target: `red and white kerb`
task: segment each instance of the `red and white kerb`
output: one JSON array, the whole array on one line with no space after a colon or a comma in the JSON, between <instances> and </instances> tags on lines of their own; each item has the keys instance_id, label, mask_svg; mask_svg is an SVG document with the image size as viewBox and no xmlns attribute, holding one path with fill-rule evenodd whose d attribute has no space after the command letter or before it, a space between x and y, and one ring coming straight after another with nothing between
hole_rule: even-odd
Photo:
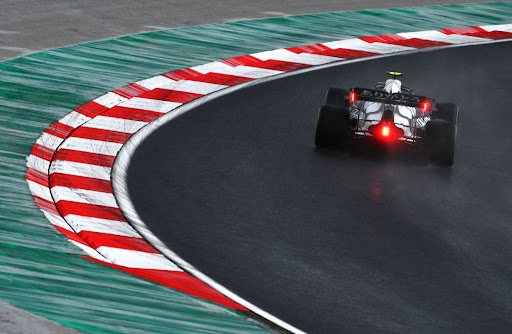
<instances>
[{"instance_id":1,"label":"red and white kerb","mask_svg":"<svg viewBox=\"0 0 512 334\"><path fill-rule=\"evenodd\" d=\"M232 309L247 311L245 307L231 300L196 278L190 275L161 254L143 239L125 218L117 204L111 181L111 172L117 154L130 136L154 120L188 102L231 86L299 69L350 59L435 47L480 43L512 38L512 24L467 28L413 32L349 39L298 47L286 48L227 59L168 73L133 83L106 94L76 109L59 121L48 127L36 142L27 160L26 178L35 202L50 222L73 243L84 250L93 260L129 273L220 304ZM389 135L389 129L382 128L382 136ZM424 111L430 107L425 104Z\"/></svg>"}]
</instances>

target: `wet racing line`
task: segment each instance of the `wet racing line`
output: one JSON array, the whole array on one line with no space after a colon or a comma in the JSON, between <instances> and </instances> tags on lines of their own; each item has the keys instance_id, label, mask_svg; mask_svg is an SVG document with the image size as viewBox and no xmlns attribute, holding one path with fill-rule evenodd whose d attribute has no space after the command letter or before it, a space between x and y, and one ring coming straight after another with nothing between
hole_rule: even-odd
<instances>
[{"instance_id":1,"label":"wet racing line","mask_svg":"<svg viewBox=\"0 0 512 334\"><path fill-rule=\"evenodd\" d=\"M207 102L161 127L142 143L135 153L128 170L128 184L131 198L142 220L166 245L203 273L257 306L301 330L313 333L338 332L376 332L454 333L507 332L511 325L512 230L510 226L512 183L509 167L512 163L508 83L512 75L512 66L508 59L512 43L508 42L443 49L376 59L308 72L255 85ZM456 102L461 108L455 162L452 169L419 166L391 158L376 158L314 149L313 139L317 112L329 87L371 86L375 81L384 81L387 69L404 72L403 84L414 89L417 94L431 96L442 102Z\"/></svg>"}]
</instances>

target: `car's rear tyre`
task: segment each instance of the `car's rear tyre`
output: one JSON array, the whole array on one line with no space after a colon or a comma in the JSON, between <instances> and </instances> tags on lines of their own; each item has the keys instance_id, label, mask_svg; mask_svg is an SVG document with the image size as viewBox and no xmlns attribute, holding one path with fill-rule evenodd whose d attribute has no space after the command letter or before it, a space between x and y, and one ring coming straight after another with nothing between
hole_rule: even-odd
<instances>
[{"instance_id":1,"label":"car's rear tyre","mask_svg":"<svg viewBox=\"0 0 512 334\"><path fill-rule=\"evenodd\" d=\"M428 122L425 129L425 134L427 151L429 156L429 160L432 164L440 166L449 167L453 165L457 130L455 123L448 121L439 119L435 119Z\"/></svg>"},{"instance_id":2,"label":"car's rear tyre","mask_svg":"<svg viewBox=\"0 0 512 334\"><path fill-rule=\"evenodd\" d=\"M329 105L323 105L320 109L318 117L315 135L315 144L317 148L335 148L344 149L348 132L348 124L350 112L348 108Z\"/></svg>"},{"instance_id":3,"label":"car's rear tyre","mask_svg":"<svg viewBox=\"0 0 512 334\"><path fill-rule=\"evenodd\" d=\"M325 104L328 105L332 105L342 107L348 107L349 102L348 101L349 90L340 88L329 88L329 89L326 96Z\"/></svg>"},{"instance_id":4,"label":"car's rear tyre","mask_svg":"<svg viewBox=\"0 0 512 334\"><path fill-rule=\"evenodd\" d=\"M453 103L437 103L436 106L436 110L433 111L432 118L437 119L443 120L457 124L458 122L459 113L459 109L457 105Z\"/></svg>"}]
</instances>

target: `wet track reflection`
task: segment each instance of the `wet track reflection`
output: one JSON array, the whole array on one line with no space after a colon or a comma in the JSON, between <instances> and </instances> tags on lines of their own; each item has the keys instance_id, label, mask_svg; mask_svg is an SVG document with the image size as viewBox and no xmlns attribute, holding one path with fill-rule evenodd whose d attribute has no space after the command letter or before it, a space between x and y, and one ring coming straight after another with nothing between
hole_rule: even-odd
<instances>
[{"instance_id":1,"label":"wet track reflection","mask_svg":"<svg viewBox=\"0 0 512 334\"><path fill-rule=\"evenodd\" d=\"M512 77L512 41L494 44L447 49L379 59L312 72L263 84L208 102L160 128L139 147L129 168L129 187L132 199L142 219L169 247L204 273L256 305L299 328L312 333L356 332L363 333L457 333L508 332L512 326L512 171L512 141L509 84ZM315 150L313 140L317 111L329 87L367 86L384 79L387 69L405 72L404 84L415 89L417 94L431 96L442 102L457 102L461 110L455 165L450 169L423 166L395 157L350 154Z\"/></svg>"}]
</instances>

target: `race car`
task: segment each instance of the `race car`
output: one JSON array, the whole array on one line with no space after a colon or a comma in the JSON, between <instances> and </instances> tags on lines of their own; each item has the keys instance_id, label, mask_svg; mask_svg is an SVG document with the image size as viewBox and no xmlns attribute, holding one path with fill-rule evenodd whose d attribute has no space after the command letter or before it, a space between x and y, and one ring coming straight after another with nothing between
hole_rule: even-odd
<instances>
[{"instance_id":1,"label":"race car","mask_svg":"<svg viewBox=\"0 0 512 334\"><path fill-rule=\"evenodd\" d=\"M399 72L390 71L385 73L393 77L383 82L378 82L371 88L361 88L357 87L349 89L330 88L327 93L325 104L319 109L315 137L315 144L318 149L331 148L344 149L354 143L364 141L373 143L378 146L383 147L405 146L409 151L421 152L426 161L436 165L449 167L453 165L459 113L459 107L453 103L437 103L434 99L423 96L415 95L413 90L403 85L397 78L404 75Z\"/></svg>"}]
</instances>

